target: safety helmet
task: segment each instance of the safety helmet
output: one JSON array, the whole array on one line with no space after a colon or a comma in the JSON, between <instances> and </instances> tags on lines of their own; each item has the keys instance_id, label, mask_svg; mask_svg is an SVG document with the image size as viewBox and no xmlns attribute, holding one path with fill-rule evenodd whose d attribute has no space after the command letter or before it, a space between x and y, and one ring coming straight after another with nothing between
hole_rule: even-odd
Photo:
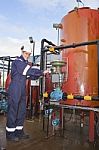
<instances>
[{"instance_id":1,"label":"safety helmet","mask_svg":"<svg viewBox=\"0 0 99 150\"><path fill-rule=\"evenodd\" d=\"M21 51L24 52L32 53L32 49L30 45L24 44L26 45L21 46Z\"/></svg>"}]
</instances>

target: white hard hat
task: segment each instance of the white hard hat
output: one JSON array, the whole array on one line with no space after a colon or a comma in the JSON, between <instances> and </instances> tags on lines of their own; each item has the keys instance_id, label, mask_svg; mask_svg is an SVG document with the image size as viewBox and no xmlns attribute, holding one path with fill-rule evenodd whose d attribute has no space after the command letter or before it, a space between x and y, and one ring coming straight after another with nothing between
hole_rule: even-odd
<instances>
[{"instance_id":1,"label":"white hard hat","mask_svg":"<svg viewBox=\"0 0 99 150\"><path fill-rule=\"evenodd\" d=\"M32 49L31 46L26 44L26 45L21 46L22 53L23 52L25 52L32 53Z\"/></svg>"}]
</instances>

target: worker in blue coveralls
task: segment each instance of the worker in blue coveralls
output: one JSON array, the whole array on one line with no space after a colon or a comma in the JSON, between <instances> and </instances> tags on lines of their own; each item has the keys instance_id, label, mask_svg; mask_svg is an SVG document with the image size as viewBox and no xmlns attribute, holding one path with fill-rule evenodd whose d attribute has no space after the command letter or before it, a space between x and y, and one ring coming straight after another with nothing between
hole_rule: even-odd
<instances>
[{"instance_id":1,"label":"worker in blue coveralls","mask_svg":"<svg viewBox=\"0 0 99 150\"><path fill-rule=\"evenodd\" d=\"M6 137L8 140L15 141L19 141L21 139L25 139L29 138L29 135L25 134L23 128L24 123L25 119L26 111L26 81L27 77L29 77L33 79L37 79L44 74L43 73L41 70L34 68L29 65L28 64L28 59L32 51L31 47L26 45L25 47L25 45L21 47L22 54L21 56L16 58L12 63L11 72L11 84L9 85L8 94L8 111L7 115L6 132Z\"/></svg>"}]
</instances>

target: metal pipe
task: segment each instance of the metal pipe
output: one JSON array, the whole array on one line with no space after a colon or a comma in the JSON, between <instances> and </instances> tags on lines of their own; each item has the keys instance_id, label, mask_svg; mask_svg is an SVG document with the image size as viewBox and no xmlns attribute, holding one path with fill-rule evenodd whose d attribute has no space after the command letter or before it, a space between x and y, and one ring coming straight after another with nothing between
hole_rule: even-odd
<instances>
[{"instance_id":1,"label":"metal pipe","mask_svg":"<svg viewBox=\"0 0 99 150\"><path fill-rule=\"evenodd\" d=\"M9 56L8 67L7 76L10 72L10 68L11 70L10 65L10 61L11 63L10 58Z\"/></svg>"},{"instance_id":2,"label":"metal pipe","mask_svg":"<svg viewBox=\"0 0 99 150\"><path fill-rule=\"evenodd\" d=\"M5 69L6 72L8 68L4 67L2 67L0 66L1 71L2 70Z\"/></svg>"},{"instance_id":3,"label":"metal pipe","mask_svg":"<svg viewBox=\"0 0 99 150\"><path fill-rule=\"evenodd\" d=\"M70 48L75 48L81 46L90 45L94 45L98 43L99 41L99 40L95 40L95 41L84 42L80 43L75 43L68 45L66 45L62 46L64 45L60 46L55 46L54 49L56 50L60 50ZM48 47L47 49L44 49L44 51L49 51Z\"/></svg>"},{"instance_id":4,"label":"metal pipe","mask_svg":"<svg viewBox=\"0 0 99 150\"><path fill-rule=\"evenodd\" d=\"M2 60L3 66L3 87L2 87L4 90L4 59Z\"/></svg>"},{"instance_id":5,"label":"metal pipe","mask_svg":"<svg viewBox=\"0 0 99 150\"><path fill-rule=\"evenodd\" d=\"M46 40L48 39L42 39L41 42L41 54L40 65L40 69L43 70L44 68L43 69L44 65L44 58L45 60L44 55L45 51L44 48L44 44L45 42L50 45L55 46L56 46L56 45L52 43L53 42Z\"/></svg>"},{"instance_id":6,"label":"metal pipe","mask_svg":"<svg viewBox=\"0 0 99 150\"><path fill-rule=\"evenodd\" d=\"M53 105L58 106L62 108L76 109L87 110L97 112L99 112L99 108L85 107L81 106L67 105L60 104L59 102L50 102L50 105Z\"/></svg>"},{"instance_id":7,"label":"metal pipe","mask_svg":"<svg viewBox=\"0 0 99 150\"><path fill-rule=\"evenodd\" d=\"M61 107L65 108L76 109L87 110L97 112L99 112L99 108L95 108L87 107L76 106L66 105L62 105L60 104Z\"/></svg>"},{"instance_id":8,"label":"metal pipe","mask_svg":"<svg viewBox=\"0 0 99 150\"><path fill-rule=\"evenodd\" d=\"M34 52L35 50L35 42L33 40L33 65L35 62Z\"/></svg>"},{"instance_id":9,"label":"metal pipe","mask_svg":"<svg viewBox=\"0 0 99 150\"><path fill-rule=\"evenodd\" d=\"M49 44L50 45L55 46L55 44L50 41L49 41L46 39L42 39L41 42L41 52L40 65L40 70L44 70L43 71L47 69L47 62L46 64L47 60L47 55L45 50L44 52L45 43ZM44 87L43 89L44 84L44 80L42 77L40 80L40 94L41 96L44 91Z\"/></svg>"},{"instance_id":10,"label":"metal pipe","mask_svg":"<svg viewBox=\"0 0 99 150\"><path fill-rule=\"evenodd\" d=\"M15 59L17 56L14 57L6 56L2 56L1 58L0 56L0 60L2 60L9 61L9 57L10 57L10 61L13 61L13 58Z\"/></svg>"}]
</instances>

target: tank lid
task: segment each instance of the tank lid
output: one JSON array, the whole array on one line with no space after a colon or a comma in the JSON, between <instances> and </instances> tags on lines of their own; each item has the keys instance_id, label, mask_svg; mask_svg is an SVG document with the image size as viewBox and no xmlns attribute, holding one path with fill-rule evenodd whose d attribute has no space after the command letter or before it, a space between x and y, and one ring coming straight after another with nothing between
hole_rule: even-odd
<instances>
[{"instance_id":1,"label":"tank lid","mask_svg":"<svg viewBox=\"0 0 99 150\"><path fill-rule=\"evenodd\" d=\"M82 8L75 7L74 9L68 12L69 13L73 12L73 11L81 9L90 9L90 7L80 7Z\"/></svg>"}]
</instances>

